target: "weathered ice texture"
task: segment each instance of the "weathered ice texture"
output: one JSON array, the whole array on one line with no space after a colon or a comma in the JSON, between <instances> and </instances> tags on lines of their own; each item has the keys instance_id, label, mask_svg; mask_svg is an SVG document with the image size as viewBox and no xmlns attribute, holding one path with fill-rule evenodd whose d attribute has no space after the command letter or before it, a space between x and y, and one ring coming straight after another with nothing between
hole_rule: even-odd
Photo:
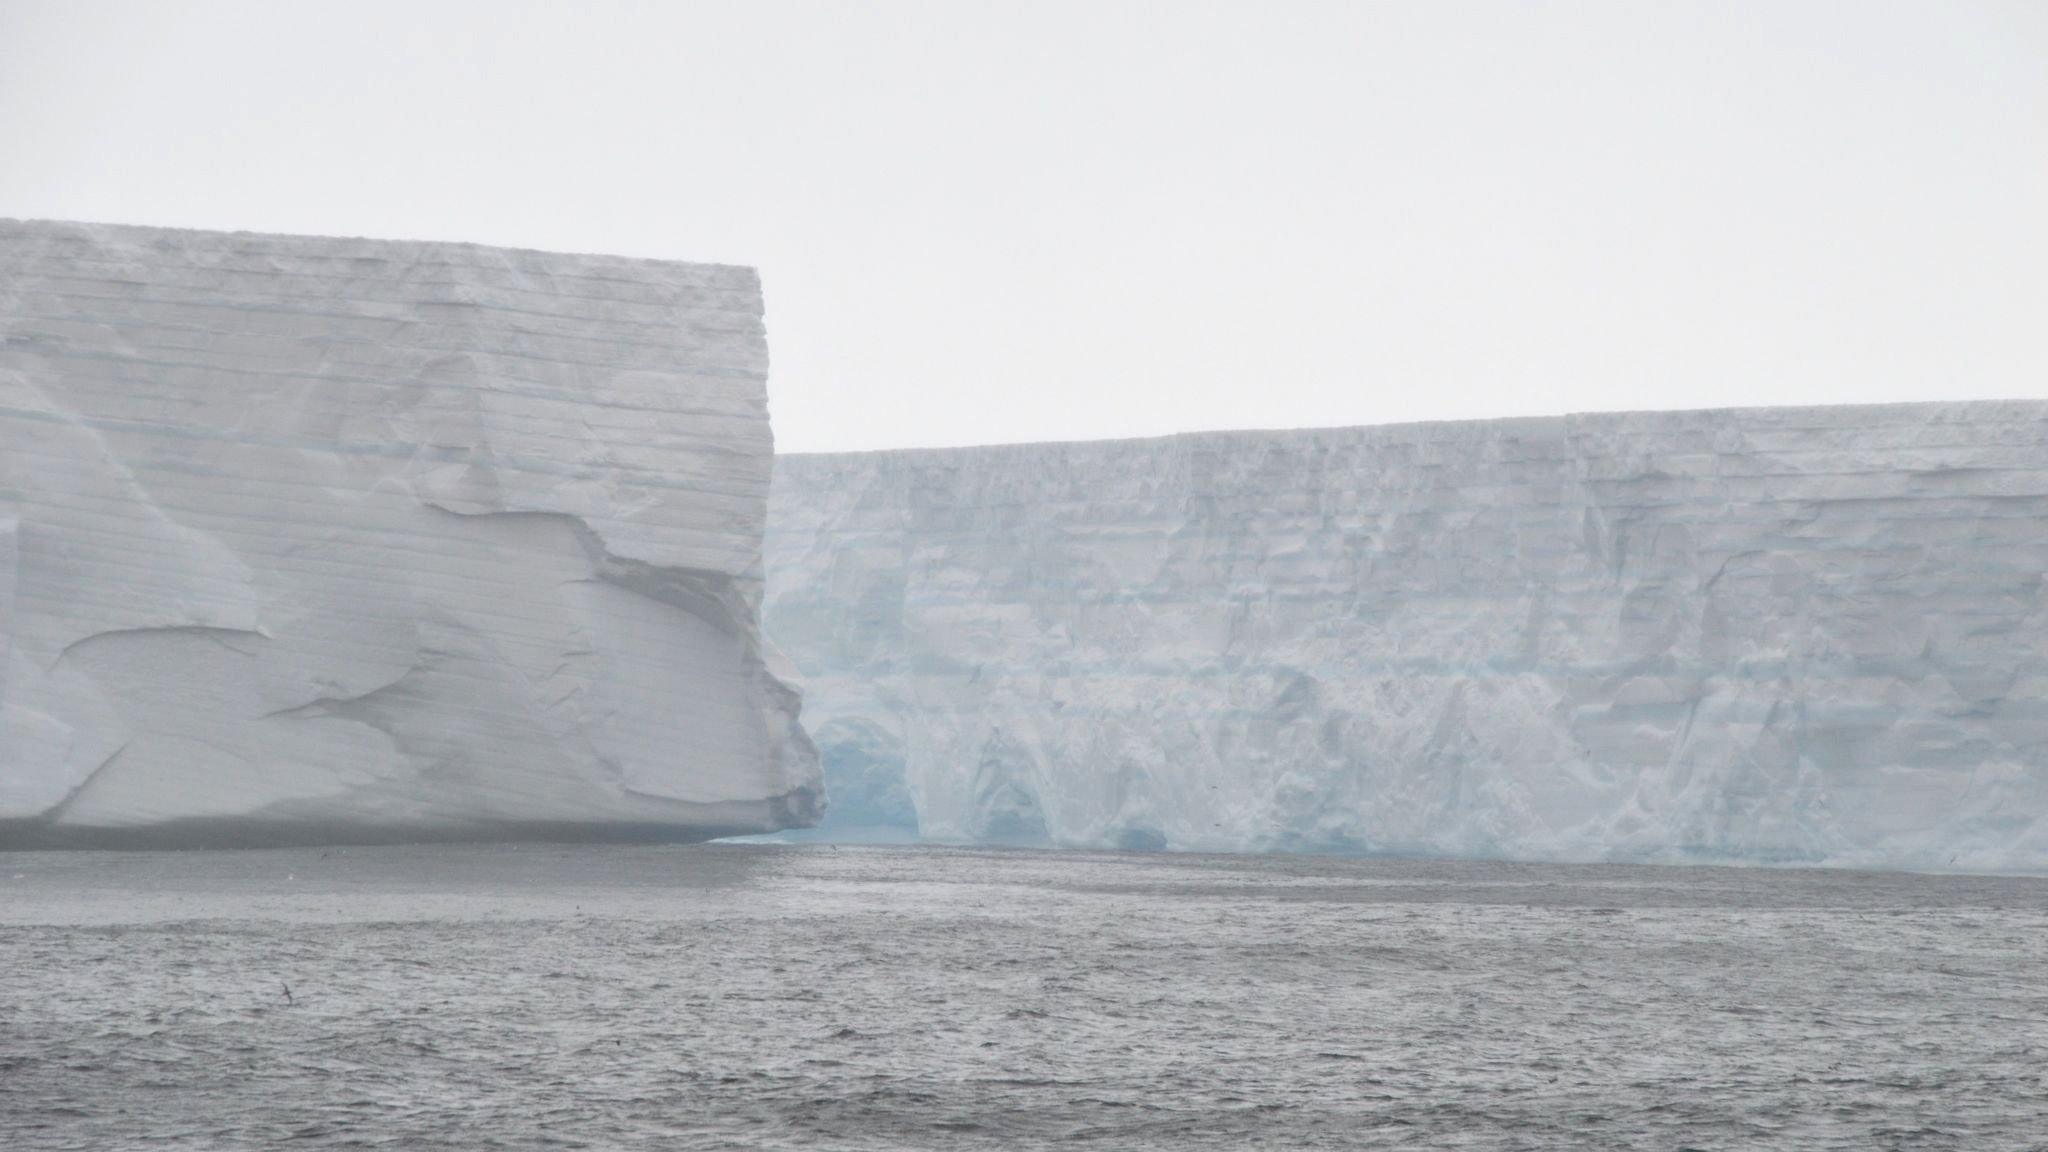
<instances>
[{"instance_id":1,"label":"weathered ice texture","mask_svg":"<svg viewBox=\"0 0 2048 1152\"><path fill-rule=\"evenodd\" d=\"M764 384L767 361L758 281L751 269L438 244L213 233L75 224L0 222L0 843L227 843L522 835L685 837L790 826L815 817L816 755L796 724L797 698L770 667L758 634L760 545L772 453Z\"/></svg>"},{"instance_id":2,"label":"weathered ice texture","mask_svg":"<svg viewBox=\"0 0 2048 1152\"><path fill-rule=\"evenodd\" d=\"M950 840L1242 850L1322 849L1533 858L1706 859L2034 869L2048 862L2048 404L1975 404L1639 414L781 458L771 522L766 628L807 676L807 722L824 750L837 824Z\"/></svg>"}]
</instances>

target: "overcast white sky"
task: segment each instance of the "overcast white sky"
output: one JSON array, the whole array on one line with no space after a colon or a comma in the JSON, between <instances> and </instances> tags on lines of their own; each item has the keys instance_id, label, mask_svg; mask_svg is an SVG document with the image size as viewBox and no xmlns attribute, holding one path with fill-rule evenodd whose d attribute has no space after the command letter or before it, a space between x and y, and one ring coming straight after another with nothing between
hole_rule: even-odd
<instances>
[{"instance_id":1,"label":"overcast white sky","mask_svg":"<svg viewBox=\"0 0 2048 1152\"><path fill-rule=\"evenodd\" d=\"M2048 3L1113 3L378 3L0 3L0 215L435 239L755 264L765 278L778 446L792 451L1141 435L1193 429L1327 425L1608 409L2048 395Z\"/></svg>"}]
</instances>

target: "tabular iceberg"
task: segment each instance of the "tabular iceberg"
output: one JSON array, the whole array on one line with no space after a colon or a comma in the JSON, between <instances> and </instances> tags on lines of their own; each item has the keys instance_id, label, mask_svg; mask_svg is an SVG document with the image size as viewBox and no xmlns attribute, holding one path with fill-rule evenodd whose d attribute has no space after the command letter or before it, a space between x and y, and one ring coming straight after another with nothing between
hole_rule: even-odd
<instances>
[{"instance_id":1,"label":"tabular iceberg","mask_svg":"<svg viewBox=\"0 0 2048 1152\"><path fill-rule=\"evenodd\" d=\"M836 826L952 840L1229 850L1318 849L1546 859L1677 859L2030 869L2048 864L2048 403L1969 404L1624 414L1313 431L1188 435L1155 440L782 457L770 511L766 628L806 676L806 718L825 755Z\"/></svg>"},{"instance_id":2,"label":"tabular iceberg","mask_svg":"<svg viewBox=\"0 0 2048 1152\"><path fill-rule=\"evenodd\" d=\"M523 835L690 837L786 827L815 819L819 794L815 751L796 723L797 701L758 636L761 540L772 457L760 288L751 269L438 244L233 234L35 222L0 222L0 843L236 843Z\"/></svg>"}]
</instances>

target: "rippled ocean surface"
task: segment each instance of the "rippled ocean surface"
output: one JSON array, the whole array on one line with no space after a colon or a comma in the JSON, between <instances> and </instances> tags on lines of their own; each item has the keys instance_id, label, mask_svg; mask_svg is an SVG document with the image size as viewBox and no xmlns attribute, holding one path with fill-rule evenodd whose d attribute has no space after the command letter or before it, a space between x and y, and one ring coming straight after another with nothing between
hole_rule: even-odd
<instances>
[{"instance_id":1,"label":"rippled ocean surface","mask_svg":"<svg viewBox=\"0 0 2048 1152\"><path fill-rule=\"evenodd\" d=\"M1018 1148L2048 1148L2048 881L1813 872L726 844L683 847L439 847L257 852L0 855L0 1148L248 1147L795 1149Z\"/></svg>"}]
</instances>

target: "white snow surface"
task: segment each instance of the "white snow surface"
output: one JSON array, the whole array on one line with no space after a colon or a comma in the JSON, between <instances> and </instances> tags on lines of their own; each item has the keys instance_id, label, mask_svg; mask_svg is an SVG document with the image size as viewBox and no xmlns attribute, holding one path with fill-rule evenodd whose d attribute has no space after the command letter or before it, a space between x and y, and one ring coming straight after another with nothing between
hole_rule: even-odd
<instances>
[{"instance_id":1,"label":"white snow surface","mask_svg":"<svg viewBox=\"0 0 2048 1152\"><path fill-rule=\"evenodd\" d=\"M1303 849L1566 860L1631 859L2043 870L2048 855L2048 403L1991 403L1620 414L1330 430L1187 435L1152 440L781 457L770 515L766 628L806 675L806 720L823 750L835 808L823 829L947 840L1238 851Z\"/></svg>"},{"instance_id":2,"label":"white snow surface","mask_svg":"<svg viewBox=\"0 0 2048 1152\"><path fill-rule=\"evenodd\" d=\"M0 843L339 840L544 833L675 836L781 828L815 817L817 760L759 637L760 550L772 455L760 289L751 269L439 244L0 221Z\"/></svg>"}]
</instances>

